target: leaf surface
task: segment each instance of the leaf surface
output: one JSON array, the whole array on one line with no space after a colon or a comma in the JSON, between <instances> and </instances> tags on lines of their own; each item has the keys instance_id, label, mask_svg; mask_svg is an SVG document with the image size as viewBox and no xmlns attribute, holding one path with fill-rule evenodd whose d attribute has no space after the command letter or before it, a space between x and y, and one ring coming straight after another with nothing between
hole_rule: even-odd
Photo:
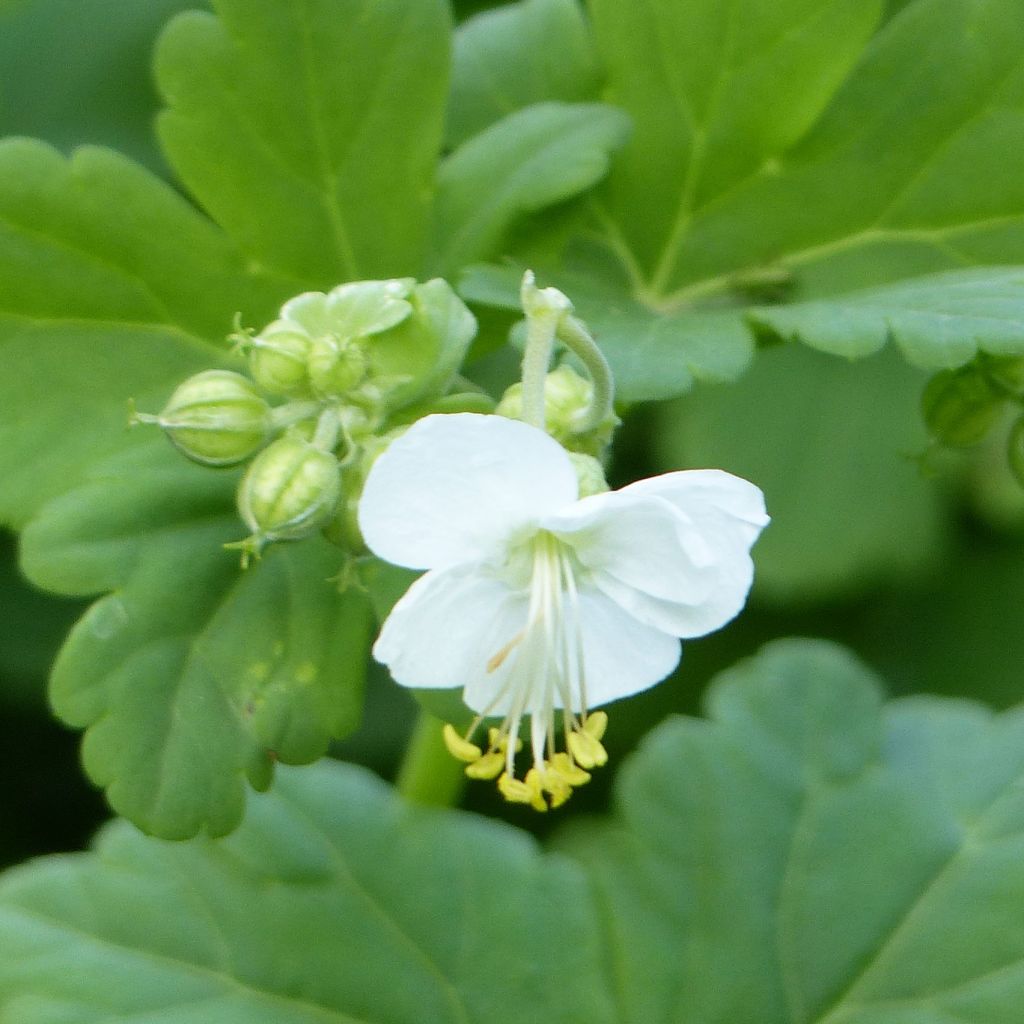
<instances>
[{"instance_id":1,"label":"leaf surface","mask_svg":"<svg viewBox=\"0 0 1024 1024\"><path fill-rule=\"evenodd\" d=\"M772 522L754 547L756 596L775 604L790 604L853 595L889 582L921 575L938 561L949 524L938 486L923 473L918 459L929 446L917 409L924 379L890 352L854 365L796 347L766 350L743 379L718 389L705 389L661 409L657 415L656 459L659 468L720 467L757 483L763 489Z\"/></svg>"},{"instance_id":2,"label":"leaf surface","mask_svg":"<svg viewBox=\"0 0 1024 1024\"><path fill-rule=\"evenodd\" d=\"M157 834L178 836L227 831L241 819L245 778L265 786L273 758L307 762L324 752L329 738L352 730L358 718L368 625L363 601L341 598L326 578L339 572L342 555L323 544L275 552L258 572L243 577L222 544L244 533L233 509L234 476L188 465L152 428L127 429L128 401L157 410L184 376L229 361L223 340L236 310L260 323L287 293L278 279L249 270L230 242L166 185L125 159L103 150L83 149L67 160L43 144L14 139L0 147L0 345L6 369L0 384L0 514L23 532L22 561L32 581L62 595L102 597L75 627L55 669L51 699L64 721L90 729L85 744L85 766L120 812Z\"/></svg>"},{"instance_id":3,"label":"leaf surface","mask_svg":"<svg viewBox=\"0 0 1024 1024\"><path fill-rule=\"evenodd\" d=\"M368 1022L484 1024L499 1004L506 1020L729 1024L1014 1024L1024 992L1024 932L1016 925L1024 896L1024 713L995 715L970 702L915 698L883 704L877 680L848 654L824 642L783 641L721 676L710 691L707 721L676 718L655 730L621 773L613 817L579 821L558 832L548 854L514 829L459 813L409 808L359 769L326 764L300 772L282 771L273 792L258 797L243 828L222 843L160 844L118 823L104 832L93 853L48 859L8 873L0 884L0 1019L22 1022L160 1019L176 1024L209 1020L338 1023Z\"/></svg>"},{"instance_id":4,"label":"leaf surface","mask_svg":"<svg viewBox=\"0 0 1024 1024\"><path fill-rule=\"evenodd\" d=\"M581 102L597 99L599 74L589 27L576 0L523 0L472 16L456 30L453 47L451 92L449 97L446 133L448 144L456 146L517 109L544 101Z\"/></svg>"},{"instance_id":5,"label":"leaf surface","mask_svg":"<svg viewBox=\"0 0 1024 1024\"><path fill-rule=\"evenodd\" d=\"M1018 284L1024 230L1024 3L1020 0L915 0L879 26L883 4L827 0L675 4L668 0L632 5L596 0L592 6L598 50L609 70L608 99L623 106L634 122L633 136L588 204L589 218L553 259L547 250L517 254L566 293L579 277L601 282L608 300L588 314L596 331L606 331L623 398L637 400L680 394L696 380L737 376L749 365L751 326L855 357L875 351L889 331L913 361L928 366L956 365L979 348L1019 349L1024 306ZM635 313L621 342L613 325L625 308ZM632 336L637 358L625 356Z\"/></svg>"},{"instance_id":6,"label":"leaf surface","mask_svg":"<svg viewBox=\"0 0 1024 1024\"><path fill-rule=\"evenodd\" d=\"M516 111L462 145L443 162L439 170L433 220L434 270L449 274L468 263L492 257L508 231L519 217L573 197L596 184L606 174L611 153L624 142L629 130L628 119L616 108L595 104L568 104L542 103Z\"/></svg>"},{"instance_id":7,"label":"leaf surface","mask_svg":"<svg viewBox=\"0 0 1024 1024\"><path fill-rule=\"evenodd\" d=\"M275 0L218 0L213 14L190 12L174 20L163 34L156 58L157 79L168 106L158 122L160 137L171 162L191 192L253 259L320 290L345 281L419 273L435 166L441 142L450 42L449 12L442 0L407 3L402 0L304 0L283 4Z\"/></svg>"}]
</instances>

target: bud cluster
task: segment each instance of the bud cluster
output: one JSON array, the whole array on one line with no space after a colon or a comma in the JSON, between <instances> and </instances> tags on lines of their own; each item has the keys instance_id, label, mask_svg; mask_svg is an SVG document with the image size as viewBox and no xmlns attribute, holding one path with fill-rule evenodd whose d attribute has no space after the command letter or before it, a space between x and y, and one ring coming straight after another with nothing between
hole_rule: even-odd
<instances>
[{"instance_id":1,"label":"bud cluster","mask_svg":"<svg viewBox=\"0 0 1024 1024\"><path fill-rule=\"evenodd\" d=\"M997 357L981 354L971 363L955 369L941 371L930 380L922 397L922 410L927 428L937 442L952 447L968 447L982 442L997 424L1003 421L1007 409L1024 409L1024 359ZM1024 414L1019 414L1014 421L1007 440L1007 453L1010 469L1024 487Z\"/></svg>"},{"instance_id":2,"label":"bud cluster","mask_svg":"<svg viewBox=\"0 0 1024 1024\"><path fill-rule=\"evenodd\" d=\"M197 463L217 468L248 463L237 492L238 512L252 534L234 546L242 550L244 565L268 543L305 538L320 530L341 543L352 540L353 509L370 463L381 449L380 437L395 434L403 410L417 404L429 407L443 399L476 331L475 319L444 280L419 284L411 278L344 284L327 293L307 292L285 302L277 318L259 332L237 330L232 338L247 360L249 376L226 369L204 370L179 385L160 414L134 413L133 421L159 425L179 451Z\"/></svg>"}]
</instances>

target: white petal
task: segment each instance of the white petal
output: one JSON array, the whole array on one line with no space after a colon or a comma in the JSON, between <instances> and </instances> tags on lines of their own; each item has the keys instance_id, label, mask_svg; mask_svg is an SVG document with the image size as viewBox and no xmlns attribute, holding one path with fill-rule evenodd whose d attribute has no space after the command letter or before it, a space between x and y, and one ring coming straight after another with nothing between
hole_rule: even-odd
<instances>
[{"instance_id":1,"label":"white petal","mask_svg":"<svg viewBox=\"0 0 1024 1024\"><path fill-rule=\"evenodd\" d=\"M679 637L698 637L721 627L743 609L753 578L753 565L748 551L767 519L760 490L740 479L715 470L664 475L615 492L588 498L544 523L573 546L581 562L591 570L594 584L641 621Z\"/></svg>"},{"instance_id":2,"label":"white petal","mask_svg":"<svg viewBox=\"0 0 1024 1024\"><path fill-rule=\"evenodd\" d=\"M570 544L582 564L593 571L609 574L624 584L664 600L696 603L706 598L714 581L714 570L718 557L716 546L699 531L686 528L689 524L672 504L659 497L633 494L621 491L600 494L583 499L564 511L544 519L542 525Z\"/></svg>"},{"instance_id":3,"label":"white petal","mask_svg":"<svg viewBox=\"0 0 1024 1024\"><path fill-rule=\"evenodd\" d=\"M753 563L748 554L740 554L722 562L718 567L716 577L706 597L701 601L692 603L665 600L624 584L613 576L603 573L595 574L593 584L640 621L683 639L703 636L720 628L733 619L744 607L753 579Z\"/></svg>"},{"instance_id":4,"label":"white petal","mask_svg":"<svg viewBox=\"0 0 1024 1024\"><path fill-rule=\"evenodd\" d=\"M721 470L710 469L674 472L642 480L623 488L619 494L655 495L667 500L693 519L698 519L705 510L716 509L733 521L748 545L752 545L761 531L770 520L766 512L763 492L755 484Z\"/></svg>"},{"instance_id":5,"label":"white petal","mask_svg":"<svg viewBox=\"0 0 1024 1024\"><path fill-rule=\"evenodd\" d=\"M495 579L479 575L472 566L429 572L415 582L392 609L373 648L374 657L388 667L394 679L402 685L415 688L447 688L462 687L475 678L487 679L487 662L522 625L526 616L526 600Z\"/></svg>"},{"instance_id":6,"label":"white petal","mask_svg":"<svg viewBox=\"0 0 1024 1024\"><path fill-rule=\"evenodd\" d=\"M464 413L428 416L418 421L376 460L367 478L359 508L359 523L366 545L385 561L411 568L440 568L466 562L503 558L508 544L517 537L525 537L540 518L575 501L578 491L574 469L565 451L548 435L521 422L497 416Z\"/></svg>"},{"instance_id":7,"label":"white petal","mask_svg":"<svg viewBox=\"0 0 1024 1024\"><path fill-rule=\"evenodd\" d=\"M638 620L605 595L589 588L580 592L580 605L588 707L592 708L645 690L668 676L678 664L681 652L680 640Z\"/></svg>"}]
</instances>

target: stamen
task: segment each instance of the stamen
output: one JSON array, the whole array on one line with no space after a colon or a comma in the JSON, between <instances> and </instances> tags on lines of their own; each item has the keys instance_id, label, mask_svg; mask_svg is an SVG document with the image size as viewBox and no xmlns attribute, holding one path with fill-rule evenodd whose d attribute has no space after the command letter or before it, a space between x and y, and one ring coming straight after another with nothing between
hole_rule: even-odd
<instances>
[{"instance_id":1,"label":"stamen","mask_svg":"<svg viewBox=\"0 0 1024 1024\"><path fill-rule=\"evenodd\" d=\"M539 811L557 808L570 798L574 789L592 778L586 769L605 764L609 758L601 742L608 719L604 711L588 715L580 599L573 556L569 548L555 536L543 530L533 538L530 553L529 599L525 627L486 661L487 674L506 669L492 697L463 738L450 726L445 726L445 742L453 756L466 764L465 774L473 779L497 780L498 789L509 802L528 805ZM523 745L519 735L524 716L530 715L531 766L523 779L516 777L515 760ZM473 734L485 718L504 702L507 712L499 727L490 727L486 750L472 742ZM562 708L564 750L556 750L555 704Z\"/></svg>"},{"instance_id":2,"label":"stamen","mask_svg":"<svg viewBox=\"0 0 1024 1024\"><path fill-rule=\"evenodd\" d=\"M443 730L443 739L448 750L455 759L470 764L479 760L483 753L479 747L460 736L451 724L446 723Z\"/></svg>"},{"instance_id":3,"label":"stamen","mask_svg":"<svg viewBox=\"0 0 1024 1024\"><path fill-rule=\"evenodd\" d=\"M486 665L486 671L491 674L498 669L504 662L515 646L521 642L525 634L525 630L519 633L495 654L490 659Z\"/></svg>"}]
</instances>

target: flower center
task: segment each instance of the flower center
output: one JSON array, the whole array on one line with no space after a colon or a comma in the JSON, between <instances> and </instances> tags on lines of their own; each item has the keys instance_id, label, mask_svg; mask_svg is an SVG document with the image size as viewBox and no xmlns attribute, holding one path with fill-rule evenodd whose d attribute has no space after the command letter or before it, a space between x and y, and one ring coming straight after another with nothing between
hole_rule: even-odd
<instances>
[{"instance_id":1,"label":"flower center","mask_svg":"<svg viewBox=\"0 0 1024 1024\"><path fill-rule=\"evenodd\" d=\"M588 715L582 627L577 579L580 569L571 548L548 531L540 530L510 561L509 572L528 587L529 599L525 627L490 656L485 669L496 677L493 699L461 737L451 725L445 726L444 739L452 755L466 763L466 774L471 778L496 779L501 794L511 802L529 804L540 811L559 806L571 796L573 788L590 780L587 769L606 764L607 755L601 742L608 718L604 711ZM521 780L516 774L515 759L522 746L519 735L525 716L529 716L532 765ZM498 707L507 708L502 724L490 729L486 749L473 742L473 735ZM558 750L556 712L561 709L562 750Z\"/></svg>"}]
</instances>

